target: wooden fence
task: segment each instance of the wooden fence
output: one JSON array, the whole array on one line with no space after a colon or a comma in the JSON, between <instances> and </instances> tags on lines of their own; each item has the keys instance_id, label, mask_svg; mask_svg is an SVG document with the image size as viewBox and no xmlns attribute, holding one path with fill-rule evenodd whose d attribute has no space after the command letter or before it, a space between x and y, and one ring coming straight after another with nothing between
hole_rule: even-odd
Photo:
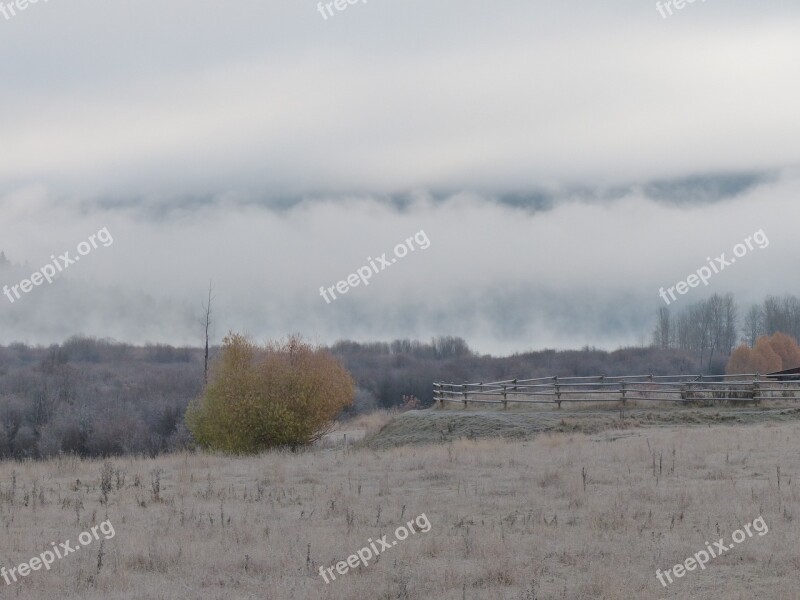
<instances>
[{"instance_id":1,"label":"wooden fence","mask_svg":"<svg viewBox=\"0 0 800 600\"><path fill-rule=\"evenodd\" d=\"M744 402L759 403L766 400L800 399L800 380L774 375L747 374L743 375L683 375L663 376L647 375L627 376L545 377L533 379L517 379L484 383L434 383L434 399L442 408L445 403L462 403L466 409L468 403L501 404L507 409L508 403L524 403L555 404L560 408L562 402L615 402L624 405L628 401L646 401L688 403L721 402Z\"/></svg>"}]
</instances>

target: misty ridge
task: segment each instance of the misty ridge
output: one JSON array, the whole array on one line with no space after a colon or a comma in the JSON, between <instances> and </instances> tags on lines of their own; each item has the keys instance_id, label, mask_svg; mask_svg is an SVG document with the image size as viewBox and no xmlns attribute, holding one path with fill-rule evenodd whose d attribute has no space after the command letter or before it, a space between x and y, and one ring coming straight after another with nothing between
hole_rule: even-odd
<instances>
[{"instance_id":1,"label":"misty ridge","mask_svg":"<svg viewBox=\"0 0 800 600\"><path fill-rule=\"evenodd\" d=\"M653 313L661 303L658 288L682 278L708 257L726 251L757 225L770 233L770 249L722 274L712 290L692 291L699 297L681 298L680 303L693 302L712 291L733 292L744 302L759 302L764 295L796 292L769 272L791 269L796 235L783 215L792 210L800 179L793 170L771 173L705 176L601 187L578 186L519 192L417 192L408 194L279 196L240 193L161 199L88 199L73 207L45 188L24 189L0 202L0 215L7 230L0 246L7 259L0 272L5 283L19 282L56 252L74 245L104 224L114 233L115 243L59 275L47 289L37 288L14 305L0 302L0 343L54 344L76 334L121 340L134 344L196 345L201 298L209 280L217 284L217 309L231 329L249 332L255 339L271 339L296 330L315 342L331 344L338 339L372 340L445 335L463 335L477 351L503 354L546 347L564 349L589 345L607 349L647 343ZM319 285L354 271L387 249L387 240L400 240L422 229L437 243L412 262L393 267L392 275L370 285L368 294L353 294L328 306L319 299ZM42 234L25 235L31 221L40 223ZM292 261L281 260L287 247L292 247Z\"/></svg>"}]
</instances>

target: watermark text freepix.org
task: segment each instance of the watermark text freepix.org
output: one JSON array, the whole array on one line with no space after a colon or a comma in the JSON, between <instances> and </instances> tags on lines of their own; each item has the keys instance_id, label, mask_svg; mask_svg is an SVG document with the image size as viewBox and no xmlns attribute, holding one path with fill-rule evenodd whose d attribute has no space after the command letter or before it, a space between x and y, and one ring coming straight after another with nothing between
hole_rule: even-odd
<instances>
[{"instance_id":1,"label":"watermark text freepix.org","mask_svg":"<svg viewBox=\"0 0 800 600\"><path fill-rule=\"evenodd\" d=\"M404 243L397 244L394 249L395 258L388 259L385 253L373 260L370 256L366 259L370 264L359 268L356 272L351 274L344 280L338 282L335 286L326 287L320 286L320 294L329 305L331 303L328 294L336 301L336 291L343 295L351 288L357 287L362 282L365 286L369 285L369 280L372 276L386 269L396 262L398 258L402 258L416 249L413 242L417 244L421 250L426 250L430 245L430 241L423 229L413 236L406 239Z\"/></svg>"},{"instance_id":2,"label":"watermark text freepix.org","mask_svg":"<svg viewBox=\"0 0 800 600\"><path fill-rule=\"evenodd\" d=\"M52 550L47 550L29 560L7 570L6 567L0 567L0 575L5 581L7 585L18 581L17 576L26 577L33 571L39 570L44 566L46 571L50 569L56 558L60 559L79 550L82 546L87 546L94 540L99 540L98 528L106 540L113 538L116 532L110 520L107 520L91 528L91 532L85 531L78 536L78 543L73 547L69 540L57 546L55 542L51 542Z\"/></svg>"},{"instance_id":3,"label":"watermark text freepix.org","mask_svg":"<svg viewBox=\"0 0 800 600\"><path fill-rule=\"evenodd\" d=\"M682 295L686 294L690 288L698 287L701 281L706 287L711 277L736 262L736 258L742 258L750 251L754 250L753 241L758 244L758 248L763 249L769 246L769 240L762 229L745 239L743 243L736 244L733 249L734 258L726 259L726 252L713 260L707 256L708 265L697 269L696 274L689 275L685 281L681 281L666 290L662 287L659 291L659 295L667 305L671 303L667 296L668 293L674 302L676 300L675 291Z\"/></svg>"},{"instance_id":4,"label":"watermark text freepix.org","mask_svg":"<svg viewBox=\"0 0 800 600\"><path fill-rule=\"evenodd\" d=\"M673 582L671 575L681 579L688 571L693 571L699 566L701 570L705 570L707 564L711 558L716 558L722 554L731 550L735 545L743 542L749 537L753 537L752 527L761 536L765 535L770 531L762 516L760 516L751 523L746 524L742 529L735 530L732 534L732 541L726 546L722 537L712 545L705 541L707 550L701 550L681 563L662 573L660 569L656 569L656 577L664 588L668 585L664 580L665 576L669 583Z\"/></svg>"},{"instance_id":5,"label":"watermark text freepix.org","mask_svg":"<svg viewBox=\"0 0 800 600\"><path fill-rule=\"evenodd\" d=\"M7 4L4 2L0 1L0 13L8 20L17 15L17 11L21 12L27 9L30 4L35 4L40 0L15 0L15 2L11 2ZM44 2L48 2L48 0L41 0Z\"/></svg>"},{"instance_id":6,"label":"watermark text freepix.org","mask_svg":"<svg viewBox=\"0 0 800 600\"><path fill-rule=\"evenodd\" d=\"M340 561L333 567L319 567L319 573L327 585L330 581L328 575L332 580L336 580L334 570L340 575L346 574L349 569L354 569L360 565L368 566L369 561L377 557L380 553L397 545L398 541L404 541L409 537L409 533L416 534L414 527L415 523L422 533L430 532L432 525L424 513L407 523L398 527L395 532L395 540L388 542L386 535L373 542L372 538L368 538L368 546L363 547L354 554L350 555L345 561Z\"/></svg>"},{"instance_id":7,"label":"watermark text freepix.org","mask_svg":"<svg viewBox=\"0 0 800 600\"><path fill-rule=\"evenodd\" d=\"M24 293L29 293L35 286L39 286L46 280L48 284L52 282L57 272L62 272L88 254L94 249L98 248L98 241L102 243L103 247L107 247L113 244L113 238L106 226L93 235L89 236L88 241L84 241L78 244L77 249L78 256L71 258L69 250L60 256L51 255L52 264L48 264L32 274L29 279L24 279L18 284L11 286L3 285L3 293L12 304L21 298L20 290Z\"/></svg>"},{"instance_id":8,"label":"watermark text freepix.org","mask_svg":"<svg viewBox=\"0 0 800 600\"><path fill-rule=\"evenodd\" d=\"M656 9L661 15L665 19L673 15L672 8L673 4L676 10L682 10L687 4L692 4L697 0L668 0L662 4L660 1L656 2ZM704 3L706 0L702 0Z\"/></svg>"},{"instance_id":9,"label":"watermark text freepix.org","mask_svg":"<svg viewBox=\"0 0 800 600\"><path fill-rule=\"evenodd\" d=\"M324 20L327 20L329 15L334 17L334 8L339 12L343 11L350 5L356 4L357 2L367 3L367 0L334 0L336 1L323 3L324 2L319 2L317 8Z\"/></svg>"}]
</instances>

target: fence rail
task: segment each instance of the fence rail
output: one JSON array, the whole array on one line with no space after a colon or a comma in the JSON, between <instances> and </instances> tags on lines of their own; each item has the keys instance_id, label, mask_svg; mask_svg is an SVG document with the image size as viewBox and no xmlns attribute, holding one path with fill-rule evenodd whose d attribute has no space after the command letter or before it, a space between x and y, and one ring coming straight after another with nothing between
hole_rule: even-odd
<instances>
[{"instance_id":1,"label":"fence rail","mask_svg":"<svg viewBox=\"0 0 800 600\"><path fill-rule=\"evenodd\" d=\"M524 403L555 404L560 408L562 402L616 402L624 405L628 400L683 403L714 402L751 402L758 403L762 401L800 399L800 380L784 375L761 375L756 373L740 375L643 375L621 376L546 377L531 379L516 379L484 383L434 383L434 399L442 408L445 403L462 403L466 409L468 403L502 404L505 409L509 403Z\"/></svg>"}]
</instances>

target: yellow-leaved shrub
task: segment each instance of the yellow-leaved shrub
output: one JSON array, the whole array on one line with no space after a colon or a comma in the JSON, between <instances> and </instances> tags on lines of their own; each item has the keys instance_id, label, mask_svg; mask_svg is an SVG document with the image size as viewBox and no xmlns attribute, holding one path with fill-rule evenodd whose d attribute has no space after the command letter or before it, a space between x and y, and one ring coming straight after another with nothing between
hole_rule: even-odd
<instances>
[{"instance_id":1,"label":"yellow-leaved shrub","mask_svg":"<svg viewBox=\"0 0 800 600\"><path fill-rule=\"evenodd\" d=\"M209 382L202 396L190 403L186 415L186 424L200 447L232 454L251 454L275 447L297 447L311 443L325 433L335 417L353 402L355 386L352 377L338 360L325 350L313 347L296 336L261 348L238 334L230 334L224 340L220 355L213 366Z\"/></svg>"}]
</instances>

